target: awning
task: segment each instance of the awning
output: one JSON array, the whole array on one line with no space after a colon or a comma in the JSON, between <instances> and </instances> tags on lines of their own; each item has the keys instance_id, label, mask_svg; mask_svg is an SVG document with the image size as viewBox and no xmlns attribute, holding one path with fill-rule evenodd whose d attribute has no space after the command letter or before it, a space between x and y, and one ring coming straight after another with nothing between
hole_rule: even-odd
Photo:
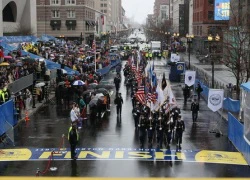
<instances>
[{"instance_id":1,"label":"awning","mask_svg":"<svg viewBox=\"0 0 250 180\"><path fill-rule=\"evenodd\" d=\"M86 21L86 24L90 26L91 26L91 21Z\"/></svg>"},{"instance_id":2,"label":"awning","mask_svg":"<svg viewBox=\"0 0 250 180\"><path fill-rule=\"evenodd\" d=\"M250 82L245 83L241 84L241 86L245 91L250 92Z\"/></svg>"},{"instance_id":3,"label":"awning","mask_svg":"<svg viewBox=\"0 0 250 180\"><path fill-rule=\"evenodd\" d=\"M58 26L56 27L61 26L61 20L51 20L50 23L51 26Z\"/></svg>"},{"instance_id":4,"label":"awning","mask_svg":"<svg viewBox=\"0 0 250 180\"><path fill-rule=\"evenodd\" d=\"M86 21L86 24L90 26L95 26L96 25L95 21Z\"/></svg>"},{"instance_id":5,"label":"awning","mask_svg":"<svg viewBox=\"0 0 250 180\"><path fill-rule=\"evenodd\" d=\"M66 20L66 26L76 26L76 20Z\"/></svg>"}]
</instances>

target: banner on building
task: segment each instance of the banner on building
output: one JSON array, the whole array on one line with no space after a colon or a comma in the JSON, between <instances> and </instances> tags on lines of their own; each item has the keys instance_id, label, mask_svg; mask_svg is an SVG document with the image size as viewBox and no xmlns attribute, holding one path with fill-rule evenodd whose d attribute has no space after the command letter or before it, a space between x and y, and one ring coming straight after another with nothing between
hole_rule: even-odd
<instances>
[{"instance_id":1,"label":"banner on building","mask_svg":"<svg viewBox=\"0 0 250 180\"><path fill-rule=\"evenodd\" d=\"M191 86L195 84L196 72L197 71L186 71L185 74L185 84L190 87Z\"/></svg>"},{"instance_id":2,"label":"banner on building","mask_svg":"<svg viewBox=\"0 0 250 180\"><path fill-rule=\"evenodd\" d=\"M171 53L171 60L170 58L171 62L179 62L180 60L180 56L174 53Z\"/></svg>"},{"instance_id":3,"label":"banner on building","mask_svg":"<svg viewBox=\"0 0 250 180\"><path fill-rule=\"evenodd\" d=\"M220 20L218 21L225 20L229 20L230 14L229 16L230 12L230 0L215 0L214 11L214 20Z\"/></svg>"},{"instance_id":4,"label":"banner on building","mask_svg":"<svg viewBox=\"0 0 250 180\"><path fill-rule=\"evenodd\" d=\"M224 90L220 89L209 89L208 102L208 107L214 112L215 112L222 108L223 104L224 96Z\"/></svg>"}]
</instances>

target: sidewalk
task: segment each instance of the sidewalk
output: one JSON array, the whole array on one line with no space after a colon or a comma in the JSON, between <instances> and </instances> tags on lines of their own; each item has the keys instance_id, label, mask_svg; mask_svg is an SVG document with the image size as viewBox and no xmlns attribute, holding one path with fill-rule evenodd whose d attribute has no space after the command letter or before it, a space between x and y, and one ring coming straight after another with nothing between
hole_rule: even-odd
<instances>
[{"instance_id":1,"label":"sidewalk","mask_svg":"<svg viewBox=\"0 0 250 180\"><path fill-rule=\"evenodd\" d=\"M233 74L233 73L229 71L230 69L224 65L220 64L215 64L214 67L214 74L215 84L218 83L219 83L222 88L223 86L225 90L226 89L226 85L230 84L228 83L236 84L236 79ZM209 83L211 83L212 72L212 68L211 64L207 63L202 63L197 59L195 55L191 54L190 57L190 62L191 70L198 70L202 72L208 76L209 78ZM228 111L223 110L219 110L218 113L224 120L228 120ZM188 53L180 53L181 59L186 62L187 67L189 64Z\"/></svg>"},{"instance_id":2,"label":"sidewalk","mask_svg":"<svg viewBox=\"0 0 250 180\"><path fill-rule=\"evenodd\" d=\"M43 103L39 103L36 99L35 108L32 107L32 102L31 100L31 105L29 109L27 110L28 114L28 117L32 116L35 113L42 107L48 103L50 103L51 100L52 102L54 98L55 100L54 96L55 98L55 94L56 93L52 92L49 97L49 101L47 102L46 103L45 99L41 102ZM21 122L25 121L25 116L26 110L23 110L21 115L21 119L18 122L14 128L16 128Z\"/></svg>"},{"instance_id":3,"label":"sidewalk","mask_svg":"<svg viewBox=\"0 0 250 180\"><path fill-rule=\"evenodd\" d=\"M229 71L230 69L224 65L220 64L215 64L214 67L215 77L215 81L219 82L219 83L223 84L224 87L230 83L234 84L235 86L236 82L236 79L233 74L233 73ZM191 70L192 69L197 68L208 74L211 78L212 74L212 67L210 63L202 63L197 59L195 55L191 54L190 57ZM189 64L188 53L180 53L180 55L187 65Z\"/></svg>"}]
</instances>

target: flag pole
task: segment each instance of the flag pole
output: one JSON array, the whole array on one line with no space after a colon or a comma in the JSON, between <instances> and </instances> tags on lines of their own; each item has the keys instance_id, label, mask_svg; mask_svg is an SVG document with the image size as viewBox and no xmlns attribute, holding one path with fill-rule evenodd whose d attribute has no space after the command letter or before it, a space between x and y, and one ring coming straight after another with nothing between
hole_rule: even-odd
<instances>
[{"instance_id":1,"label":"flag pole","mask_svg":"<svg viewBox=\"0 0 250 180\"><path fill-rule=\"evenodd\" d=\"M95 42L94 51L94 57L95 69L95 73L96 71L96 67L97 69L96 64L96 48L95 35L95 31L94 33L94 44Z\"/></svg>"}]
</instances>

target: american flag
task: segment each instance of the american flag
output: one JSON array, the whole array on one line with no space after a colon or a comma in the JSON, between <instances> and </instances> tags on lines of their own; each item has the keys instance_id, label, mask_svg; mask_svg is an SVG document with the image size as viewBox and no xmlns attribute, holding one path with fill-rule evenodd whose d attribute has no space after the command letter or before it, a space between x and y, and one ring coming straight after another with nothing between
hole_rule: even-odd
<instances>
[{"instance_id":1,"label":"american flag","mask_svg":"<svg viewBox=\"0 0 250 180\"><path fill-rule=\"evenodd\" d=\"M92 45L92 49L95 50L96 50L96 42L94 38Z\"/></svg>"},{"instance_id":2,"label":"american flag","mask_svg":"<svg viewBox=\"0 0 250 180\"><path fill-rule=\"evenodd\" d=\"M145 87L144 86L140 86L138 89L137 93L136 91L136 96L137 100L141 102L143 105L145 102Z\"/></svg>"},{"instance_id":3,"label":"american flag","mask_svg":"<svg viewBox=\"0 0 250 180\"><path fill-rule=\"evenodd\" d=\"M134 63L132 65L132 71L135 72L136 71L136 67Z\"/></svg>"}]
</instances>

